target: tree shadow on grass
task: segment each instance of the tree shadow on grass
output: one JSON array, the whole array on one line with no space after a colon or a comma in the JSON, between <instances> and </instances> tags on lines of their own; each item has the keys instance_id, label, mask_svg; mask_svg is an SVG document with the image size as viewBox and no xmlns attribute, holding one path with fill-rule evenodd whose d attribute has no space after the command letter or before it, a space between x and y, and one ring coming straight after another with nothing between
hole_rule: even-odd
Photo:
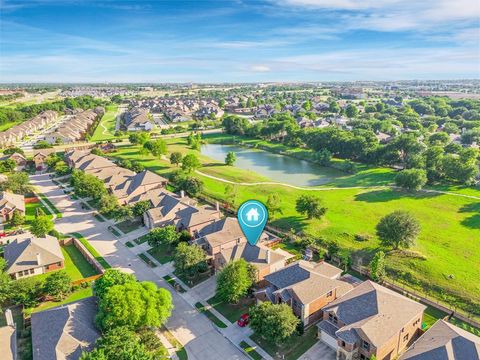
<instances>
[{"instance_id":1,"label":"tree shadow on grass","mask_svg":"<svg viewBox=\"0 0 480 360\"><path fill-rule=\"evenodd\" d=\"M270 225L276 228L278 228L285 231L289 231L290 229L294 229L296 233L302 231L307 227L306 218L299 216L289 216L287 217L282 217L278 219L274 220L270 222Z\"/></svg>"},{"instance_id":2,"label":"tree shadow on grass","mask_svg":"<svg viewBox=\"0 0 480 360\"><path fill-rule=\"evenodd\" d=\"M465 205L461 208L459 209L459 213L476 213L471 216L462 220L461 223L462 225L472 229L480 229L480 202L478 203L472 203Z\"/></svg>"},{"instance_id":3,"label":"tree shadow on grass","mask_svg":"<svg viewBox=\"0 0 480 360\"><path fill-rule=\"evenodd\" d=\"M398 190L390 189L386 189L384 190L376 190L368 192L364 192L356 195L355 197L355 201L363 201L372 203L385 202L396 200L403 198L410 198L419 200L436 197L440 195L436 193L414 192L410 192Z\"/></svg>"}]
</instances>

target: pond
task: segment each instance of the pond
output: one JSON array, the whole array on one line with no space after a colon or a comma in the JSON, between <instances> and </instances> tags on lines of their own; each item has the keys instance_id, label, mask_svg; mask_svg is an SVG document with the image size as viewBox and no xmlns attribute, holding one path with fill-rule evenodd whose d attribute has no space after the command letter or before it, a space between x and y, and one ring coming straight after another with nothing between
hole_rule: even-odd
<instances>
[{"instance_id":1,"label":"pond","mask_svg":"<svg viewBox=\"0 0 480 360\"><path fill-rule=\"evenodd\" d=\"M233 145L210 144L206 144L201 146L201 154L223 163L228 152L232 151L236 153L237 159L235 163L235 167L255 172L268 178L276 182L289 184L297 186L316 186L328 183L339 177L345 176L344 172L328 167L324 167L305 161L296 159L292 157L272 153L265 151Z\"/></svg>"}]
</instances>

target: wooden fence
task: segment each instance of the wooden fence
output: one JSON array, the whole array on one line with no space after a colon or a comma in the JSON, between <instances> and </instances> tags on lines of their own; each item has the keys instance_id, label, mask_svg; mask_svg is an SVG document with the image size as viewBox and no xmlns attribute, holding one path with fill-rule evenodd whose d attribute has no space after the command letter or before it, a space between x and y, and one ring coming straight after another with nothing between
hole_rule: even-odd
<instances>
[{"instance_id":1,"label":"wooden fence","mask_svg":"<svg viewBox=\"0 0 480 360\"><path fill-rule=\"evenodd\" d=\"M60 241L61 245L65 246L72 245L72 244L79 250L82 255L94 268L99 274L103 274L105 271L105 269L88 250L79 240L73 237L69 237L71 238L63 239Z\"/></svg>"}]
</instances>

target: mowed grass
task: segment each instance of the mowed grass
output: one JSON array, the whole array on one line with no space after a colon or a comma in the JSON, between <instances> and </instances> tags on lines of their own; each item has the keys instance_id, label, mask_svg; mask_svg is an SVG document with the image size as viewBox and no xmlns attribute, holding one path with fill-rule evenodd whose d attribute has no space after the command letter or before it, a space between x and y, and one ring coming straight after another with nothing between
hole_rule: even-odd
<instances>
[{"instance_id":1,"label":"mowed grass","mask_svg":"<svg viewBox=\"0 0 480 360\"><path fill-rule=\"evenodd\" d=\"M425 260L396 256L388 257L388 267L403 278L407 278L411 286L420 290L423 284L433 285L479 303L480 284L476 279L480 278L480 267L478 261L480 252L480 200L464 197L420 192L412 193L387 188L379 189L339 189L319 191L300 190L278 185L238 186L238 203L253 198L265 202L269 194L275 193L280 195L283 214L276 217L270 224L287 231L293 228L295 231L313 235L326 241L338 241L341 247L352 253L356 264L368 265L373 253L379 249L380 243L375 234L375 226L382 217L395 210L408 210L420 221L422 228L416 244L411 250L418 251L427 258ZM251 172L224 165L200 155L203 166L200 171L207 174L238 182L254 182L265 181L264 177ZM167 161L141 155L137 146L124 146L112 155L117 158L127 159L140 161L143 165L163 176L167 176L176 168ZM313 194L321 198L328 210L325 216L319 220L309 220L295 211L295 201L301 194ZM384 185L389 170L370 168L337 180L355 185L368 175L370 184L375 183L372 179L378 176L379 185ZM204 194L220 199L225 199L225 183L197 174L205 184ZM168 139L168 152L177 151L184 153L196 152L186 147L185 139ZM446 187L442 190L480 197L480 191L474 189ZM355 234L370 235L370 240L359 242L355 240Z\"/></svg>"},{"instance_id":2,"label":"mowed grass","mask_svg":"<svg viewBox=\"0 0 480 360\"><path fill-rule=\"evenodd\" d=\"M118 109L118 105L106 105L106 111L99 123L95 131L90 140L90 141L94 142L99 141L105 141L115 139L114 133L115 135L116 116Z\"/></svg>"}]
</instances>

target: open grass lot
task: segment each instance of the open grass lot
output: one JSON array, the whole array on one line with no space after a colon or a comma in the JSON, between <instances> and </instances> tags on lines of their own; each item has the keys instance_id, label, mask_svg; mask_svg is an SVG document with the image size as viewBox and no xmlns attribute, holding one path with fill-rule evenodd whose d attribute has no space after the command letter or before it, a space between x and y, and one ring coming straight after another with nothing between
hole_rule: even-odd
<instances>
[{"instance_id":1,"label":"open grass lot","mask_svg":"<svg viewBox=\"0 0 480 360\"><path fill-rule=\"evenodd\" d=\"M355 263L367 265L374 252L379 248L380 244L375 234L375 227L381 217L395 210L401 209L410 211L420 221L422 228L418 241L413 250L421 253L426 260L397 255L388 257L388 267L397 277L401 277L417 290L432 289L434 295L443 299L448 291L459 297L479 302L480 284L476 279L480 278L480 268L477 263L480 253L480 220L480 200L452 195L420 192L410 193L389 188L363 189L339 189L314 191L295 189L279 185L242 186L238 185L238 203L253 198L264 202L270 193L277 193L281 198L283 213L269 223L284 230L294 229L330 241L337 240L342 248L352 253ZM204 165L199 171L207 174L238 182L253 182L265 181L265 178L254 173L229 166L225 166L206 157L199 156ZM123 146L112 157L141 161L144 166L164 176L168 176L174 168L168 161L141 155L137 146ZM315 194L322 198L328 210L324 218L320 220L309 220L295 211L293 204L299 196L306 193ZM324 186L331 187L348 183L354 185L360 182L374 184L377 176L379 185L384 185L388 174L393 170L369 168ZM225 182L198 175L204 182L206 195L219 199L224 199ZM168 151L195 152L187 147L184 139L169 139ZM442 190L469 195L480 196L480 191L473 188L446 187ZM360 242L355 240L355 234L370 235L369 240ZM452 300L450 305L459 305Z\"/></svg>"},{"instance_id":2,"label":"open grass lot","mask_svg":"<svg viewBox=\"0 0 480 360\"><path fill-rule=\"evenodd\" d=\"M301 336L294 334L279 344L272 343L256 334L253 334L250 338L254 341L264 350L275 359L296 360L317 342L317 326L312 326Z\"/></svg>"},{"instance_id":3,"label":"open grass lot","mask_svg":"<svg viewBox=\"0 0 480 360\"><path fill-rule=\"evenodd\" d=\"M118 109L118 105L106 105L106 111L99 123L95 131L90 140L94 142L99 141L105 141L115 139L114 133L115 133L116 116Z\"/></svg>"},{"instance_id":4,"label":"open grass lot","mask_svg":"<svg viewBox=\"0 0 480 360\"><path fill-rule=\"evenodd\" d=\"M211 305L219 312L232 323L235 323L240 317L242 315L249 312L249 308L254 305L254 299L249 298L243 299L237 304L231 304L225 303L219 299L215 296L206 301Z\"/></svg>"}]
</instances>

